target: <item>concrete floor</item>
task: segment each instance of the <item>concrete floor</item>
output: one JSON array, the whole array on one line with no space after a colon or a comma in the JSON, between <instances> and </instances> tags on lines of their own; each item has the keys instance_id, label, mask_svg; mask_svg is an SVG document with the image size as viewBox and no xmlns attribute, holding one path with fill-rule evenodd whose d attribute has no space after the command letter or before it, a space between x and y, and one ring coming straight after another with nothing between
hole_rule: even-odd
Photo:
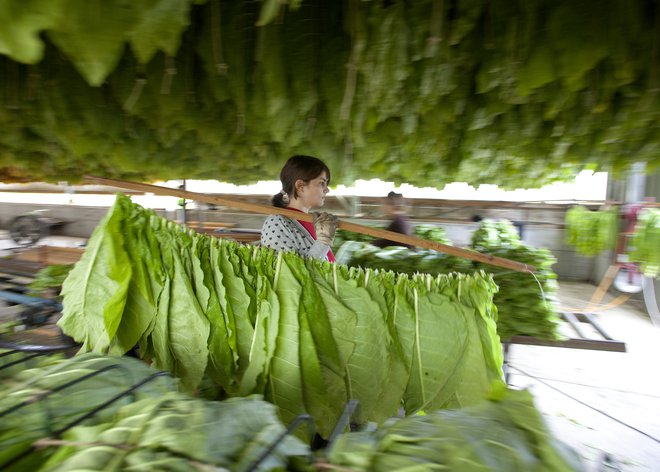
<instances>
[{"instance_id":1,"label":"concrete floor","mask_svg":"<svg viewBox=\"0 0 660 472\"><path fill-rule=\"evenodd\" d=\"M597 320L612 338L626 343L627 352L623 353L535 346L513 345L509 356L510 369L509 383L512 387L529 389L535 397L537 404L557 438L570 445L582 456L589 471L660 471L660 328L653 325L642 304L630 300L622 305L597 312ZM563 307L584 308L596 288L589 284L573 282L560 282L559 298ZM608 293L602 303L609 303L613 298ZM602 462L606 454L610 456L609 465Z\"/></svg>"}]
</instances>

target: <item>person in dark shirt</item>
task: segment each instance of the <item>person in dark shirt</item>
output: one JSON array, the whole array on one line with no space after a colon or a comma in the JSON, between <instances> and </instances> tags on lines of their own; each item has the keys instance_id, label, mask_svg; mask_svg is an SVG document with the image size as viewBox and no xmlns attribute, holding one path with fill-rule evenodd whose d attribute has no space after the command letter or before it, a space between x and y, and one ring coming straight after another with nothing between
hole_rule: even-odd
<instances>
[{"instance_id":1,"label":"person in dark shirt","mask_svg":"<svg viewBox=\"0 0 660 472\"><path fill-rule=\"evenodd\" d=\"M395 232L408 235L411 235L412 231L411 227L405 214L406 210L406 206L402 194L391 191L388 194L383 208L386 216L392 219L391 221L385 229L389 231ZM400 246L411 248L412 246L402 243L383 239L379 239L371 243L377 247Z\"/></svg>"}]
</instances>

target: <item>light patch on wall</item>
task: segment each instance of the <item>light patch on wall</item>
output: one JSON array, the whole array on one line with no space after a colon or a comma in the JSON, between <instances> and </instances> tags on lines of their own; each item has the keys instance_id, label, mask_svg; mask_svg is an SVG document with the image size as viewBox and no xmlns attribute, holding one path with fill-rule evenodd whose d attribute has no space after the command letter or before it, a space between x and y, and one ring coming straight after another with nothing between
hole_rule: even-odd
<instances>
[{"instance_id":1,"label":"light patch on wall","mask_svg":"<svg viewBox=\"0 0 660 472\"><path fill-rule=\"evenodd\" d=\"M420 188L405 184L396 187L393 183L379 180L357 180L354 186L349 187L342 185L331 188L330 195L385 196L391 189L401 193L407 198L419 198L461 200L566 202L579 201L605 201L607 188L607 173L601 172L582 171L573 182L552 184L538 189L519 189L511 191L502 190L497 185L482 185L476 188L465 183L457 182L446 185L442 190L428 187ZM111 206L115 198L113 194L77 194L70 186L63 186L65 191L58 193L40 193L0 191L0 204L13 203L26 203L56 205ZM186 190L199 193L234 195L258 194L273 195L281 190L280 181L262 181L252 185L237 185L207 180L186 180L185 185ZM171 210L179 208L179 198L150 195L133 196L132 201L148 208ZM156 185L178 188L182 185L182 181L155 182Z\"/></svg>"}]
</instances>

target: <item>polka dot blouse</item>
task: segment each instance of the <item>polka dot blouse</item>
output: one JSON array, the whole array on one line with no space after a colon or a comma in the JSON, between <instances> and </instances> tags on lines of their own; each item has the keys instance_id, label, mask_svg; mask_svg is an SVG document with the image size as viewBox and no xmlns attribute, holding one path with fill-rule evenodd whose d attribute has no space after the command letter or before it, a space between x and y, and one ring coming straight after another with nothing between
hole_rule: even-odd
<instances>
[{"instance_id":1,"label":"polka dot blouse","mask_svg":"<svg viewBox=\"0 0 660 472\"><path fill-rule=\"evenodd\" d=\"M271 215L265 221L262 227L261 234L261 245L280 251L292 251L303 257L311 257L323 260L327 260L327 255L330 247L324 244L314 240L307 230L295 220L289 218L281 215Z\"/></svg>"}]
</instances>

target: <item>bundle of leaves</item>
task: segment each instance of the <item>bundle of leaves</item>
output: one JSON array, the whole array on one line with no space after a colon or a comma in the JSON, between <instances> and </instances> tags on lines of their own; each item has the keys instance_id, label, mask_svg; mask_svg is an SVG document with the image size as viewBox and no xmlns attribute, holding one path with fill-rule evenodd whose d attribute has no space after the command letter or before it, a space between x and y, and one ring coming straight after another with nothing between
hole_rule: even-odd
<instances>
[{"instance_id":1,"label":"bundle of leaves","mask_svg":"<svg viewBox=\"0 0 660 472\"><path fill-rule=\"evenodd\" d=\"M532 336L541 339L558 339L560 335L557 330L559 322L558 303L556 296L558 288L557 277L551 267L557 260L548 249L535 248L521 244L516 247L491 248L487 253L536 267L533 275L527 272L516 272L506 269L484 264L476 264L475 267L490 272L499 288L494 298L498 311L497 331L503 340L507 340L516 335Z\"/></svg>"},{"instance_id":2,"label":"bundle of leaves","mask_svg":"<svg viewBox=\"0 0 660 472\"><path fill-rule=\"evenodd\" d=\"M586 471L585 466L574 451L554 438L539 412L534 405L532 395L527 391L502 389L498 389L490 399L477 405L458 410L447 410L431 412L424 416L415 416L392 421L375 432L361 432L341 436L332 446L328 457L330 463L354 471L376 472L381 471L444 470L456 471L479 470L518 472L538 471L547 472Z\"/></svg>"},{"instance_id":3,"label":"bundle of leaves","mask_svg":"<svg viewBox=\"0 0 660 472\"><path fill-rule=\"evenodd\" d=\"M444 273L460 271L456 267L468 267L460 262L464 259L445 255L435 251L413 248L414 254L404 250L402 246L393 246L383 249L358 243L371 243L375 238L357 233L339 230L340 236L339 240L335 239L334 243L336 259L341 263L349 265L375 268L411 274L418 272L427 273ZM416 225L413 233L416 237L444 244L452 245L443 227L427 224ZM425 270L419 266L435 268L430 270ZM378 259L378 262L372 262L371 259Z\"/></svg>"},{"instance_id":4,"label":"bundle of leaves","mask_svg":"<svg viewBox=\"0 0 660 472\"><path fill-rule=\"evenodd\" d=\"M437 187L450 182L495 183L508 188L539 186L556 180L572 180L581 169L600 169L623 175L633 162L646 162L648 172L658 171L660 96L655 89L657 74L657 36L657 1L608 0L606 10L601 0L543 0L511 2L415 0L357 1L297 0L32 0L28 9L25 0L0 1L0 24L9 25L0 32L0 130L0 181L64 180L72 182L88 174L136 180L221 179L239 184L279 175L283 157L304 151L324 158L333 171L333 183L352 183L356 176Z\"/></svg>"},{"instance_id":5,"label":"bundle of leaves","mask_svg":"<svg viewBox=\"0 0 660 472\"><path fill-rule=\"evenodd\" d=\"M56 295L59 295L63 283L74 265L75 264L53 264L55 265L50 265L38 271L33 279L28 286L30 292L38 295L50 291L54 291Z\"/></svg>"},{"instance_id":6,"label":"bundle of leaves","mask_svg":"<svg viewBox=\"0 0 660 472\"><path fill-rule=\"evenodd\" d=\"M492 381L501 379L502 354L495 323L496 311L491 299L497 287L485 273L411 276L384 271L374 271L303 259L292 253L276 253L270 249L242 245L198 234L155 215L120 195L89 241L86 251L63 284L63 315L58 325L88 350L121 354L139 344L141 355L153 360L155 366L175 374L190 391L198 386L205 374L230 397L259 393L278 407L281 418L287 423L303 412L311 414L322 437L327 437L349 399L359 399L361 407L355 421L384 421L403 404L407 412L473 404L489 393Z\"/></svg>"},{"instance_id":7,"label":"bundle of leaves","mask_svg":"<svg viewBox=\"0 0 660 472\"><path fill-rule=\"evenodd\" d=\"M0 427L0 467L9 472L28 470L49 472L126 470L147 471L179 471L222 470L241 471L317 470L312 466L341 467L356 471L402 471L410 468L464 470L469 466L476 470L539 471L584 471L577 456L552 436L528 392L509 390L501 383L496 384L487 400L458 410L431 411L403 419L389 419L381 428L342 434L324 451L327 460L314 459L309 448L291 435L284 436L284 425L279 421L275 407L256 396L215 402L197 399L175 391L170 376L157 376L153 382L142 382L159 372L132 358L99 356L88 353L72 359L44 358L41 366L15 373L11 381L0 385L0 411L4 415ZM138 387L118 402L106 404L115 395L126 392L134 385ZM74 425L75 420L103 403L103 408Z\"/></svg>"},{"instance_id":8,"label":"bundle of leaves","mask_svg":"<svg viewBox=\"0 0 660 472\"><path fill-rule=\"evenodd\" d=\"M381 248L366 243L354 242L346 242L337 253L337 260L350 266L393 271L412 275L417 273L432 274L446 274L458 272L466 273L473 272L474 268L472 262L466 259L427 249L410 249L400 246Z\"/></svg>"},{"instance_id":9,"label":"bundle of leaves","mask_svg":"<svg viewBox=\"0 0 660 472\"><path fill-rule=\"evenodd\" d=\"M7 389L20 378L17 374L29 369L34 369L38 367L42 368L60 362L63 357L59 354L52 354L33 357L30 352L26 352L6 349L0 349L0 388Z\"/></svg>"},{"instance_id":10,"label":"bundle of leaves","mask_svg":"<svg viewBox=\"0 0 660 472\"><path fill-rule=\"evenodd\" d=\"M615 209L592 211L583 206L574 206L566 212L565 219L565 226L566 243L574 247L578 253L587 256L594 256L605 250L612 250L614 247L618 225L618 213Z\"/></svg>"},{"instance_id":11,"label":"bundle of leaves","mask_svg":"<svg viewBox=\"0 0 660 472\"><path fill-rule=\"evenodd\" d=\"M548 249L530 247L523 244L514 225L509 220L484 220L472 235L472 248L478 251L527 264L536 268L534 274L517 272L486 264L476 263L474 267L487 271L492 274L499 288L494 300L498 308L498 333L505 340L515 335L523 335L536 337L540 339L558 339L557 327L559 322L556 294L558 286L556 281L557 277L551 267L557 260Z\"/></svg>"},{"instance_id":12,"label":"bundle of leaves","mask_svg":"<svg viewBox=\"0 0 660 472\"><path fill-rule=\"evenodd\" d=\"M7 470L4 466L22 454L31 450L34 441L48 436L89 412L106 401L125 391L134 384L145 379L155 373L144 362L128 358L124 359L110 358L89 354L85 354L65 362L60 358L44 358L37 367L12 372L10 377L3 378L0 384L0 410L2 417L0 424L0 469ZM165 376L145 384L132 395L131 399L156 398L174 389L173 379ZM10 470L35 470L51 454L51 450L37 450L30 453ZM109 405L91 418L92 424L107 421L113 417L124 403L118 402ZM87 376L91 376L79 384L57 391L58 387ZM29 404L20 408L25 401Z\"/></svg>"},{"instance_id":13,"label":"bundle of leaves","mask_svg":"<svg viewBox=\"0 0 660 472\"><path fill-rule=\"evenodd\" d=\"M227 470L238 471L294 470L288 464L300 456L308 465L310 449L291 435L283 439L258 466L252 467L284 431L273 406L256 397L232 399L222 402L211 402L192 398L175 390L172 377L162 376L142 385L121 401L110 404L76 426L53 435L73 421L157 372L136 359L85 354L69 360L60 359L48 368L25 370L0 389L0 411L6 413L0 423L0 466L6 471L40 470L53 472L79 470L98 471L116 470L169 471ZM57 389L69 382L82 379L86 374L91 377L60 390ZM39 446L22 458L17 457L33 445ZM29 404L21 408L15 407L27 399Z\"/></svg>"},{"instance_id":14,"label":"bundle of leaves","mask_svg":"<svg viewBox=\"0 0 660 472\"><path fill-rule=\"evenodd\" d=\"M482 221L478 229L473 232L471 240L471 247L480 252L487 252L493 249L497 249L511 247L519 247L522 243L518 231L512 223L508 220L493 220L487 219Z\"/></svg>"},{"instance_id":15,"label":"bundle of leaves","mask_svg":"<svg viewBox=\"0 0 660 472\"><path fill-rule=\"evenodd\" d=\"M414 236L424 239L448 245L451 245L451 240L447 237L445 229L439 226L428 224L415 225L413 233ZM371 236L340 229L335 232L335 237L333 241L333 251L337 254L345 242L359 242L370 243L377 238Z\"/></svg>"},{"instance_id":16,"label":"bundle of leaves","mask_svg":"<svg viewBox=\"0 0 660 472\"><path fill-rule=\"evenodd\" d=\"M344 243L348 241L359 242L364 242L368 243L377 239L371 236L340 229L335 232L335 236L333 240L333 252L336 254Z\"/></svg>"},{"instance_id":17,"label":"bundle of leaves","mask_svg":"<svg viewBox=\"0 0 660 472\"><path fill-rule=\"evenodd\" d=\"M660 210L651 208L647 208L640 213L633 235L628 243L630 260L639 264L641 272L645 275L651 277L658 277L660 274Z\"/></svg>"},{"instance_id":18,"label":"bundle of leaves","mask_svg":"<svg viewBox=\"0 0 660 472\"><path fill-rule=\"evenodd\" d=\"M415 226L414 235L420 238L448 245L452 244L451 240L448 237L445 230L442 226L433 225L429 224L421 224Z\"/></svg>"},{"instance_id":19,"label":"bundle of leaves","mask_svg":"<svg viewBox=\"0 0 660 472\"><path fill-rule=\"evenodd\" d=\"M498 311L497 331L502 339L506 340L515 335L533 336L542 339L556 339L560 336L557 331L559 320L556 295L557 289L556 275L551 267L557 261L550 251L527 246L522 243L514 226L506 220L497 221L485 220L473 234L473 250L513 260L536 267L534 274L512 271L487 264L475 263L469 260L431 250L412 250L401 247L394 247L381 249L362 243L346 242L337 253L342 262L352 266L395 271L408 274L423 273L435 275L455 272L468 273L478 270L493 274L494 279L499 288L493 299Z\"/></svg>"}]
</instances>

